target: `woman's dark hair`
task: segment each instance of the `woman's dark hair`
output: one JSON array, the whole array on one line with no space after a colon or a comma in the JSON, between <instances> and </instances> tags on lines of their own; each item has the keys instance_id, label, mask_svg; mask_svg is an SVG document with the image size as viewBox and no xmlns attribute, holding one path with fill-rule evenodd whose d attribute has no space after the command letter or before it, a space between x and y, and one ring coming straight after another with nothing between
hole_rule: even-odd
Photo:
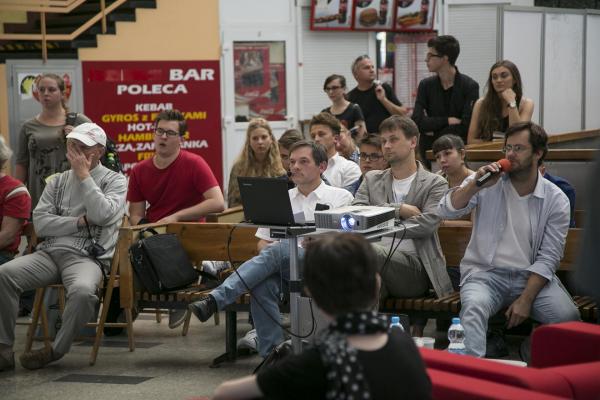
<instances>
[{"instance_id":1,"label":"woman's dark hair","mask_svg":"<svg viewBox=\"0 0 600 400\"><path fill-rule=\"evenodd\" d=\"M462 138L456 135L450 134L445 134L434 141L432 145L432 152L434 156L438 153L445 150L450 150L454 149L459 153L465 150L465 146L464 142ZM466 151L465 154L465 159L463 160L466 167L468 168L466 161Z\"/></svg>"},{"instance_id":2,"label":"woman's dark hair","mask_svg":"<svg viewBox=\"0 0 600 400\"><path fill-rule=\"evenodd\" d=\"M345 313L372 309L378 302L377 264L375 253L371 246L362 236L349 233L335 233L320 236L316 240L308 242L304 259L304 280L307 287L318 306L331 315L337 315Z\"/></svg>"},{"instance_id":3,"label":"woman's dark hair","mask_svg":"<svg viewBox=\"0 0 600 400\"><path fill-rule=\"evenodd\" d=\"M538 162L538 168L542 163L548 151L548 136L544 129L541 126L529 121L517 123L508 128L505 135L504 145L506 145L507 140L510 136L526 129L529 133L529 142L532 147L532 153L538 151L542 150L542 155Z\"/></svg>"},{"instance_id":4,"label":"woman's dark hair","mask_svg":"<svg viewBox=\"0 0 600 400\"><path fill-rule=\"evenodd\" d=\"M519 107L522 97L522 80L517 66L512 62L508 60L502 60L493 64L490 70L486 86L486 93L482 101L478 124L479 128L479 138L486 140L492 140L493 132L501 130L502 108L502 103L501 96L494 90L492 80L492 71L497 68L504 67L508 69L512 76L513 80L513 85L512 89L516 95L516 99L517 107Z\"/></svg>"},{"instance_id":5,"label":"woman's dark hair","mask_svg":"<svg viewBox=\"0 0 600 400\"><path fill-rule=\"evenodd\" d=\"M323 90L326 90L327 85L336 79L340 81L340 84L342 88L346 88L346 80L344 76L336 74L331 74L333 75L328 76L325 81L323 86Z\"/></svg>"}]
</instances>

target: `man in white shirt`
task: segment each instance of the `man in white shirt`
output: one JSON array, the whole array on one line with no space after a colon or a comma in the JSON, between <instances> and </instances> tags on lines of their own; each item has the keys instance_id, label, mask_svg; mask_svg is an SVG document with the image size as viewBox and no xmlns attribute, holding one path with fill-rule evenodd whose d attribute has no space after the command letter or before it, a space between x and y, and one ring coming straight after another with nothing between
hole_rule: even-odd
<instances>
[{"instance_id":1,"label":"man in white shirt","mask_svg":"<svg viewBox=\"0 0 600 400\"><path fill-rule=\"evenodd\" d=\"M322 173L330 185L342 188L349 188L360 178L361 174L359 166L354 162L350 161L339 154L336 150L336 144L340 141L341 126L340 122L334 116L329 113L323 112L313 117L310 123L310 134L314 141L324 146L326 150L328 159L326 170Z\"/></svg>"},{"instance_id":2,"label":"man in white shirt","mask_svg":"<svg viewBox=\"0 0 600 400\"><path fill-rule=\"evenodd\" d=\"M235 274L230 276L218 287L213 290L206 298L190 304L189 308L203 323L213 314L231 304L241 295L247 292L246 284L251 290L251 311L258 338L258 349L261 356L266 357L272 349L284 340L283 332L278 322L280 320L279 303L283 293L282 283L289 280L289 243L285 240L274 243L267 228L259 228L256 235L259 239L259 255L241 265ZM294 214L304 211L306 221L314 220L314 212L317 204L334 208L345 206L352 202L353 197L347 190L327 185L322 181L320 175L327 167L327 155L324 147L316 143L303 140L294 144L290 149L290 166L291 178L297 186L288 192ZM298 250L299 260L303 257L303 248Z\"/></svg>"},{"instance_id":3,"label":"man in white shirt","mask_svg":"<svg viewBox=\"0 0 600 400\"><path fill-rule=\"evenodd\" d=\"M501 172L499 164L495 163L481 167L477 173L466 179L460 187L451 189L440 202L439 213L444 218L456 218L476 210L471 240L461 262L461 322L465 329L467 353L481 357L486 353L486 333L489 317L506 307L507 328L511 328L520 324L530 316L540 323L554 323L579 319L579 311L555 274L562 257L570 220L569 200L557 186L542 177L538 168L547 152L547 135L543 128L531 122L523 122L511 126L506 133L504 151L511 166L510 172ZM482 186L476 186L476 180L489 172L495 174Z\"/></svg>"}]
</instances>

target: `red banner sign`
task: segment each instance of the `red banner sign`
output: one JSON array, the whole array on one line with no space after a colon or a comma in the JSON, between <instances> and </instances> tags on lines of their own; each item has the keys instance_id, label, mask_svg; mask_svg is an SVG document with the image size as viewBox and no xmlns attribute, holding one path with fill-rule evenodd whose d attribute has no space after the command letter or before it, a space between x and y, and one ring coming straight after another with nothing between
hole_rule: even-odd
<instances>
[{"instance_id":1,"label":"red banner sign","mask_svg":"<svg viewBox=\"0 0 600 400\"><path fill-rule=\"evenodd\" d=\"M219 61L159 61L135 62L82 62L84 98L84 109L87 116L102 127L115 143L124 170L127 174L137 162L152 157L154 153L153 130L153 122L157 114L166 109L177 109L185 114L188 129L181 147L202 156L211 167L216 178L222 185L222 157Z\"/></svg>"}]
</instances>

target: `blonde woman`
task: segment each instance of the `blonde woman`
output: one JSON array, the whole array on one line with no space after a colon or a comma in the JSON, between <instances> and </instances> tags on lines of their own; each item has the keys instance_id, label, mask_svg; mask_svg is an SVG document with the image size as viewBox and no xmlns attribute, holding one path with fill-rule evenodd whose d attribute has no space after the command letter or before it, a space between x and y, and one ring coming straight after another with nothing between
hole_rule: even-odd
<instances>
[{"instance_id":1,"label":"blonde woman","mask_svg":"<svg viewBox=\"0 0 600 400\"><path fill-rule=\"evenodd\" d=\"M230 174L228 190L228 207L233 207L241 204L240 194L237 179L238 176L265 177L283 177L287 175L282 165L277 142L267 121L262 118L255 118L250 121L246 134L246 140L244 146L233 167Z\"/></svg>"}]
</instances>

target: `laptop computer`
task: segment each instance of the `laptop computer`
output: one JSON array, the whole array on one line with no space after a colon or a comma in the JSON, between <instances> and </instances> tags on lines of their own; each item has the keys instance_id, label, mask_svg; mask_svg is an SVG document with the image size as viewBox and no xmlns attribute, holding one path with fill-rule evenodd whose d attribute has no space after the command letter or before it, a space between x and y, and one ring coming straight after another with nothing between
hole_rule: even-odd
<instances>
[{"instance_id":1,"label":"laptop computer","mask_svg":"<svg viewBox=\"0 0 600 400\"><path fill-rule=\"evenodd\" d=\"M277 226L314 226L314 221L307 222L295 220L288 192L288 179L278 178L252 177L237 177L241 196L245 220L256 225Z\"/></svg>"}]
</instances>

